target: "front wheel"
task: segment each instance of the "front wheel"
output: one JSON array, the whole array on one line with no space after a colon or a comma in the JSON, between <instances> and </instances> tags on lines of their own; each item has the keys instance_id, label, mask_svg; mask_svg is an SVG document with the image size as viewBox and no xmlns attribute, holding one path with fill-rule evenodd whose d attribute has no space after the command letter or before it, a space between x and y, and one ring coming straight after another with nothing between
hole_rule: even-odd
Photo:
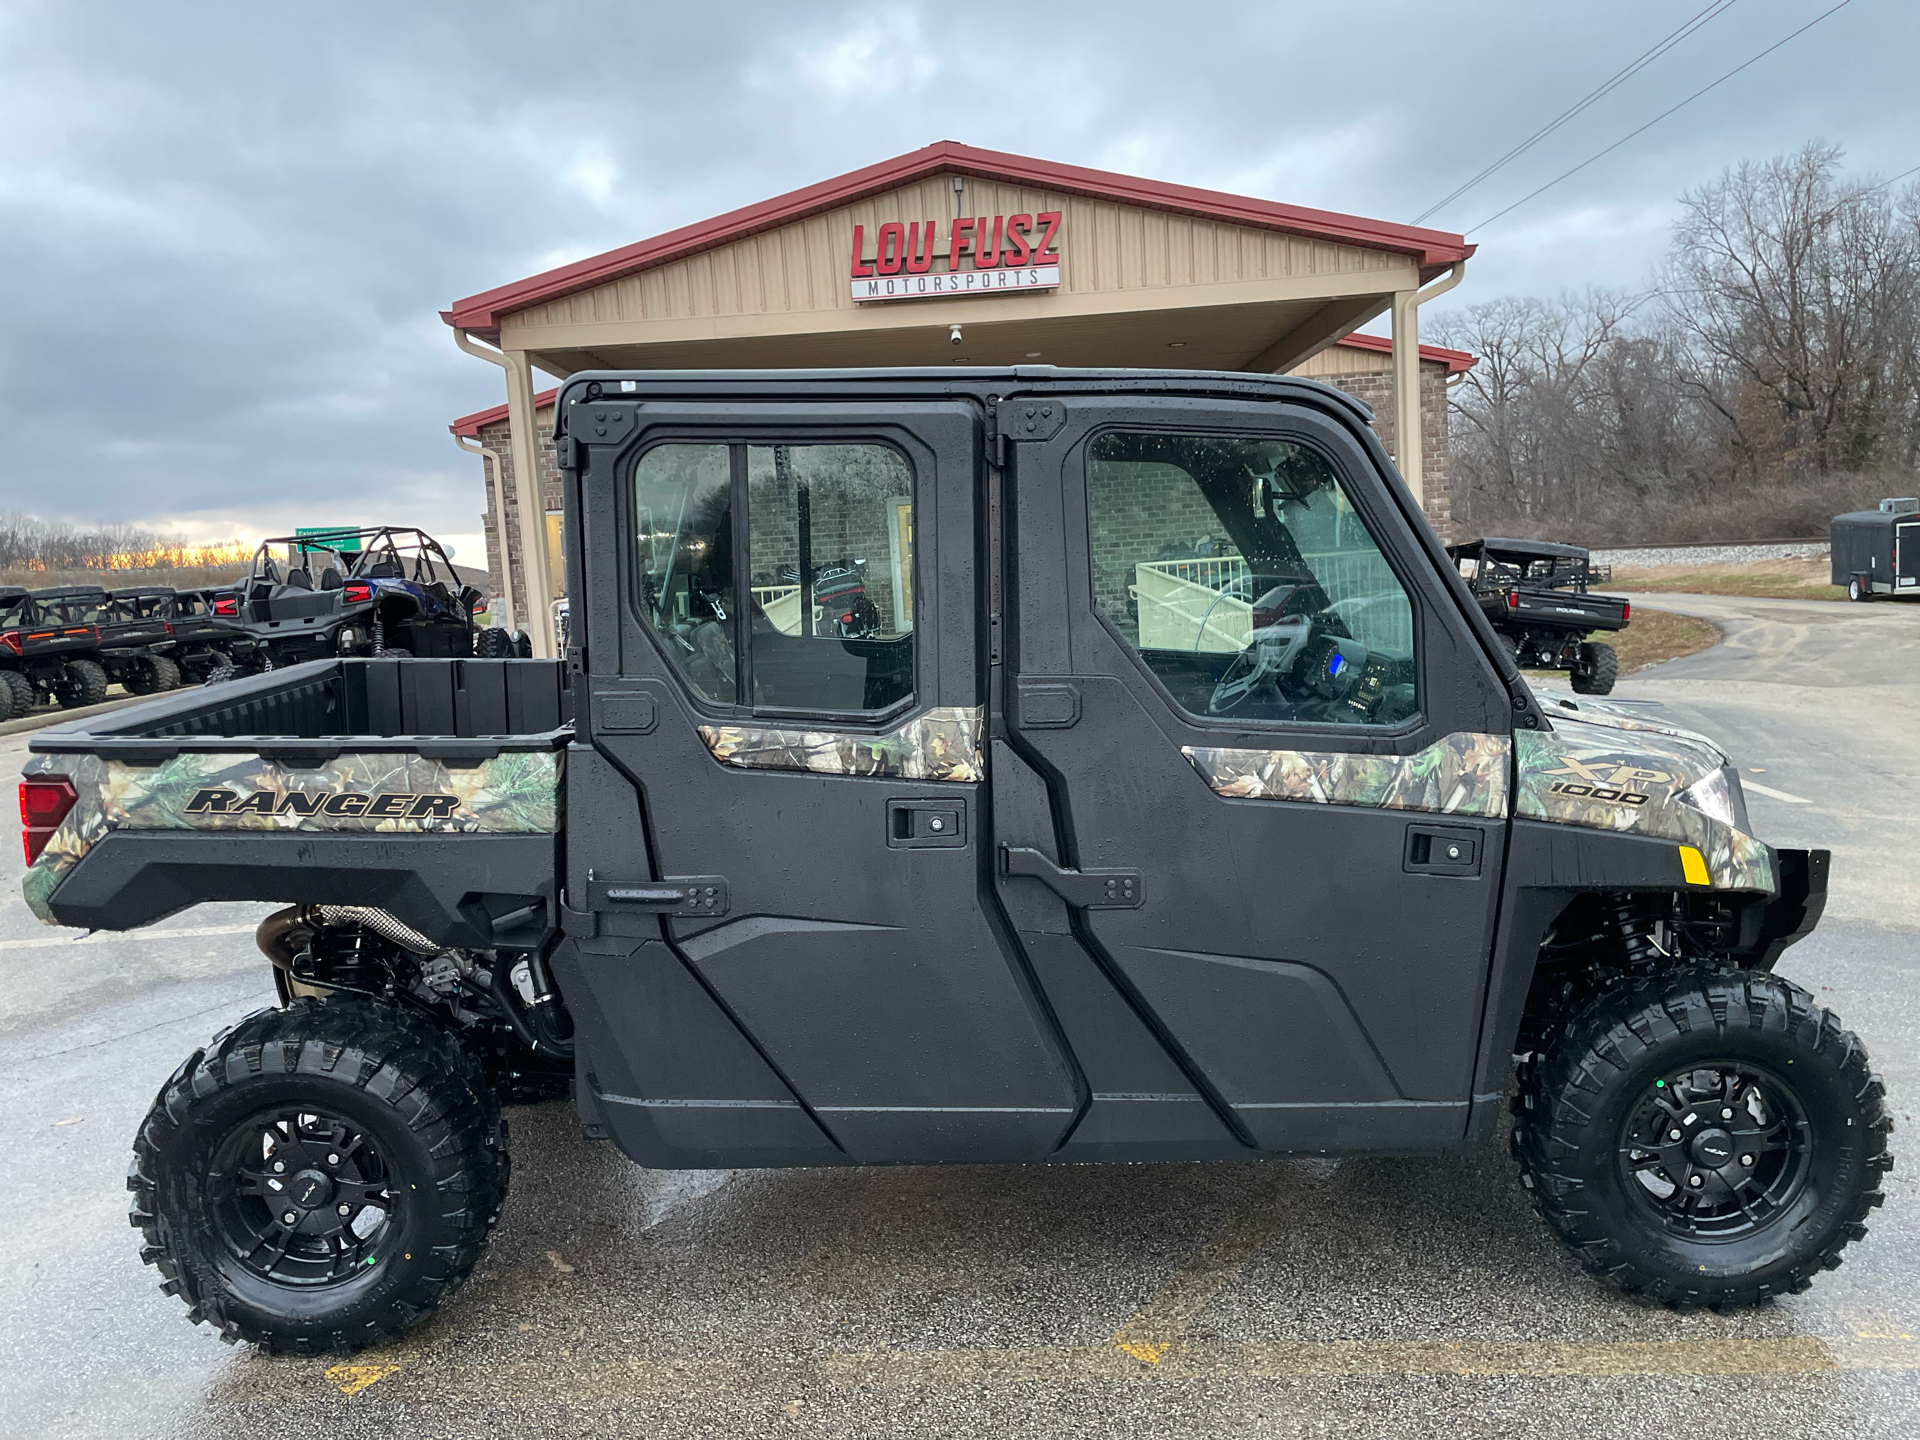
<instances>
[{"instance_id":1,"label":"front wheel","mask_svg":"<svg viewBox=\"0 0 1920 1440\"><path fill-rule=\"evenodd\" d=\"M1768 973L1691 971L1618 987L1590 1005L1526 1071L1517 1105L1512 1147L1536 1208L1590 1272L1629 1294L1679 1308L1749 1304L1806 1288L1814 1274L1838 1266L1844 1246L1864 1236L1867 1213L1882 1203L1881 1176L1891 1165L1883 1090L1859 1042L1802 989Z\"/></svg>"},{"instance_id":2,"label":"front wheel","mask_svg":"<svg viewBox=\"0 0 1920 1440\"><path fill-rule=\"evenodd\" d=\"M186 1301L191 1319L213 1324L226 1338L289 1354L346 1353L416 1324L452 1294L471 1271L507 1188L506 1130L479 1065L448 1035L421 1017L385 1004L336 998L299 1000L245 1019L186 1062L165 1084L137 1137L129 1177L132 1224L143 1233L142 1257L164 1276L162 1289Z\"/></svg>"}]
</instances>

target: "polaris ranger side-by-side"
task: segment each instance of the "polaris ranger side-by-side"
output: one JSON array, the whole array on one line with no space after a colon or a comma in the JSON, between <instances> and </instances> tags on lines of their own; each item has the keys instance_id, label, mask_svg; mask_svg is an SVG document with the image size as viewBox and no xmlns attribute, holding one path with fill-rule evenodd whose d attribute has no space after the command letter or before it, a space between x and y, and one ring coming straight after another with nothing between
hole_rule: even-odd
<instances>
[{"instance_id":1,"label":"polaris ranger side-by-side","mask_svg":"<svg viewBox=\"0 0 1920 1440\"><path fill-rule=\"evenodd\" d=\"M1858 1040L1774 964L1821 916L1829 856L1754 838L1735 769L1709 739L1601 704L1535 696L1348 396L1281 376L1032 369L573 375L556 400L571 638L566 660L326 658L39 733L23 786L30 906L57 925L129 930L205 901L280 901L258 935L285 1002L230 1027L170 1077L134 1141L132 1220L166 1287L227 1336L290 1352L344 1351L413 1325L470 1272L507 1193L506 1071L569 1074L581 1124L645 1166L704 1167L1241 1159L1266 1155L1436 1152L1492 1137L1519 1061L1512 1148L1538 1211L1594 1274L1625 1291L1676 1306L1741 1304L1804 1287L1861 1235L1889 1164L1886 1103ZM864 556L872 632L848 635L807 602L810 579L844 555Z\"/></svg>"},{"instance_id":2,"label":"polaris ranger side-by-side","mask_svg":"<svg viewBox=\"0 0 1920 1440\"><path fill-rule=\"evenodd\" d=\"M68 622L42 614L29 591L19 587L0 587L0 680L7 719L23 716L49 696L66 708L74 708L104 699L109 684L104 669L98 664L99 632L92 622Z\"/></svg>"},{"instance_id":3,"label":"polaris ranger side-by-side","mask_svg":"<svg viewBox=\"0 0 1920 1440\"><path fill-rule=\"evenodd\" d=\"M1586 638L1595 631L1616 632L1630 624L1631 604L1623 598L1588 593L1590 584L1609 580L1611 567L1594 567L1583 547L1544 541L1489 537L1447 547L1497 634L1522 667L1565 670L1575 693L1605 695L1612 691L1618 675L1618 656L1611 645Z\"/></svg>"}]
</instances>

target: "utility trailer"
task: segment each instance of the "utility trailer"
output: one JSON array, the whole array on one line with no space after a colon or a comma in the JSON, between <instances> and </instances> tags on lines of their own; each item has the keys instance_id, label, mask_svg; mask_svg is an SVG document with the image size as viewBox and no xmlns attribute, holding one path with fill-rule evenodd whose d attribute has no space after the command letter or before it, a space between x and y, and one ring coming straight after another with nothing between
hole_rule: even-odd
<instances>
[{"instance_id":1,"label":"utility trailer","mask_svg":"<svg viewBox=\"0 0 1920 1440\"><path fill-rule=\"evenodd\" d=\"M1833 518L1830 528L1831 584L1846 586L1850 601L1865 602L1881 595L1920 595L1920 498L1884 498L1875 511L1846 513Z\"/></svg>"}]
</instances>

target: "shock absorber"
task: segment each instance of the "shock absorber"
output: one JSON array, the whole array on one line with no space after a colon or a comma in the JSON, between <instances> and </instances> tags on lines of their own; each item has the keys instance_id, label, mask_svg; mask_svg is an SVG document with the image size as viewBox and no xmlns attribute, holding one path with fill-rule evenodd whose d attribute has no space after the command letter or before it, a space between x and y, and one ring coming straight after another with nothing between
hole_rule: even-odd
<instances>
[{"instance_id":1,"label":"shock absorber","mask_svg":"<svg viewBox=\"0 0 1920 1440\"><path fill-rule=\"evenodd\" d=\"M1632 896L1623 893L1609 896L1606 903L1606 913L1619 939L1627 968L1630 972L1652 967L1663 953L1646 927Z\"/></svg>"}]
</instances>

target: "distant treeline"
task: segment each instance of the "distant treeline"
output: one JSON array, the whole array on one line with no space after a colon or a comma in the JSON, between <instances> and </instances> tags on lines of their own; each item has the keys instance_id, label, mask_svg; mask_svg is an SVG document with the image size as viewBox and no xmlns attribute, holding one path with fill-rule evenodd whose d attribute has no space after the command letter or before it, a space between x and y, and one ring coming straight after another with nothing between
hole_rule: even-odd
<instances>
[{"instance_id":1,"label":"distant treeline","mask_svg":"<svg viewBox=\"0 0 1920 1440\"><path fill-rule=\"evenodd\" d=\"M0 512L0 572L38 573L120 571L156 572L219 569L224 573L249 561L255 547L238 539L204 545L127 524L89 529L61 522L50 522L16 512Z\"/></svg>"},{"instance_id":2,"label":"distant treeline","mask_svg":"<svg viewBox=\"0 0 1920 1440\"><path fill-rule=\"evenodd\" d=\"M1450 394L1455 517L1462 530L1589 541L1766 538L1825 534L1830 515L1891 495L1914 495L1920 466L1920 181L1901 192L1871 181L1841 182L1839 149L1815 144L1792 156L1742 165L1683 198L1665 263L1643 294L1595 292L1553 301L1508 297L1472 307L1435 322L1433 338L1480 357Z\"/></svg>"}]
</instances>

